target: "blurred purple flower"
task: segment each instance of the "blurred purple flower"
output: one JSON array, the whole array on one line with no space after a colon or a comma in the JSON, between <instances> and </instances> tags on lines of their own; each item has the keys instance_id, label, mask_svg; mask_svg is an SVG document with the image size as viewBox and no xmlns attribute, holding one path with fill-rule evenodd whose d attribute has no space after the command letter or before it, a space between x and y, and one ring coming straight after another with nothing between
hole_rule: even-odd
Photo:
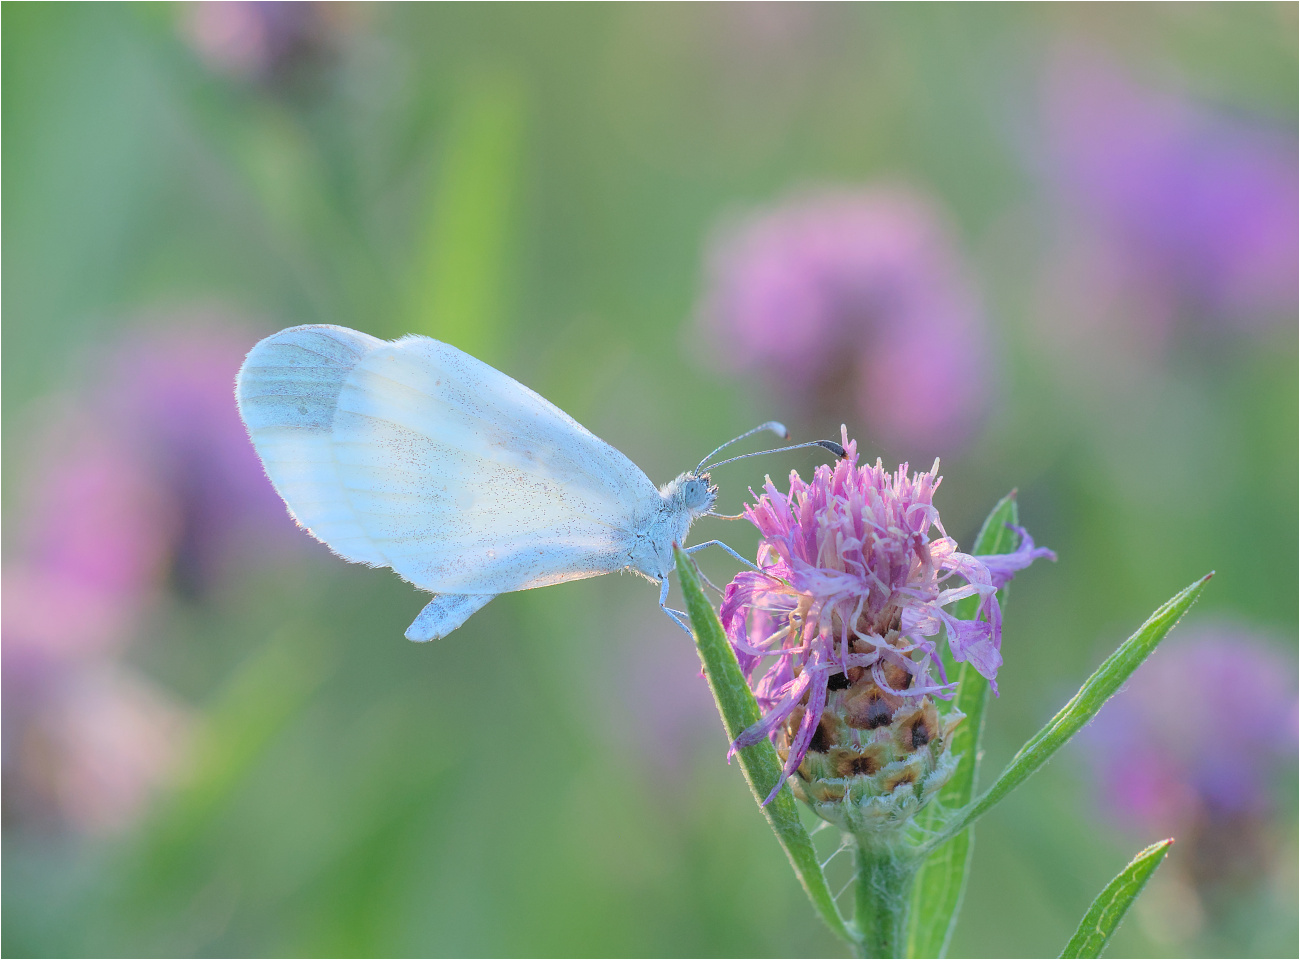
<instances>
[{"instance_id":1,"label":"blurred purple flower","mask_svg":"<svg viewBox=\"0 0 1300 960\"><path fill-rule=\"evenodd\" d=\"M1293 316L1297 301L1298 220L1295 135L1264 123L1209 110L1177 96L1141 89L1103 58L1071 50L1058 58L1046 84L1045 105L1051 178L1073 220L1072 235L1085 225L1114 251L1100 261L1124 264L1131 283L1144 284L1173 299L1173 307L1191 308L1217 322L1249 328ZM1173 312L1167 308L1154 311L1157 318Z\"/></svg>"},{"instance_id":2,"label":"blurred purple flower","mask_svg":"<svg viewBox=\"0 0 1300 960\"><path fill-rule=\"evenodd\" d=\"M819 725L832 677L844 687L867 674L884 695L883 723L907 701L928 695L951 696L950 686L932 678L931 667L943 670L933 638L943 629L955 660L970 663L992 683L1001 664L1001 612L995 592L1038 557L1055 558L1020 529L1021 545L1011 554L981 558L961 553L945 532L931 497L941 481L936 469L909 476L906 463L891 474L880 465L858 467L856 445L843 433L846 456L833 467L819 466L810 485L792 471L788 497L768 481L765 494L744 513L763 535L758 554L759 571L741 571L727 587L719 615L764 716L736 739L732 751L777 734L785 721L801 709L803 720L789 750L781 783L799 767ZM944 608L968 595L981 598L974 620L959 620ZM931 541L932 527L941 535Z\"/></svg>"},{"instance_id":3,"label":"blurred purple flower","mask_svg":"<svg viewBox=\"0 0 1300 960\"><path fill-rule=\"evenodd\" d=\"M12 514L18 531L4 564L3 643L6 797L37 797L18 806L28 810L54 806L73 824L108 825L124 822L126 808L145 795L171 761L148 717L182 717L185 711L117 659L162 594L170 589L197 599L241 569L280 558L301 541L248 443L233 400L233 377L256 334L234 328L218 316L207 314L170 328L140 331L94 359L93 374L43 423L40 442L27 459L28 482ZM87 792L59 785L101 779L104 788ZM96 704L103 708L99 721L89 716Z\"/></svg>"},{"instance_id":4,"label":"blurred purple flower","mask_svg":"<svg viewBox=\"0 0 1300 960\"><path fill-rule=\"evenodd\" d=\"M356 16L356 4L282 1L272 0L227 0L223 2L198 2L184 5L181 10L180 32L210 69L234 79L255 82L268 87L279 87L297 82L303 75L327 62L334 53L339 36Z\"/></svg>"},{"instance_id":5,"label":"blurred purple flower","mask_svg":"<svg viewBox=\"0 0 1300 960\"><path fill-rule=\"evenodd\" d=\"M211 318L202 318L202 324L138 334L125 342L110 364L101 407L110 413L132 458L145 463L166 493L168 511L175 517L170 560L172 586L199 595L229 572L228 565L264 562L287 550L294 550L302 540L261 468L233 402L233 378L256 335Z\"/></svg>"},{"instance_id":6,"label":"blurred purple flower","mask_svg":"<svg viewBox=\"0 0 1300 960\"><path fill-rule=\"evenodd\" d=\"M1295 665L1271 642L1242 628L1201 626L1176 637L1153 656L1083 732L1080 739L1095 773L1100 797L1111 814L1148 831L1170 831L1192 819L1262 815L1272 806L1271 780L1279 774L1294 771L1298 740Z\"/></svg>"},{"instance_id":7,"label":"blurred purple flower","mask_svg":"<svg viewBox=\"0 0 1300 960\"><path fill-rule=\"evenodd\" d=\"M1141 836L1177 836L1181 852L1175 873L1193 907L1225 908L1277 869L1295 869L1273 819L1276 789L1289 779L1288 795L1295 788L1298 727L1295 663L1279 644L1234 624L1204 625L1168 640L1080 735L1078 743L1093 774L1098 803L1111 819Z\"/></svg>"},{"instance_id":8,"label":"blurred purple flower","mask_svg":"<svg viewBox=\"0 0 1300 960\"><path fill-rule=\"evenodd\" d=\"M106 660L84 664L59 676L57 682L48 686L32 711L16 719L6 703L6 726L19 720L17 738L6 737L6 812L12 819L54 825L62 821L83 832L98 835L113 834L131 825L159 787L171 781L183 760L194 723L190 712L133 669Z\"/></svg>"},{"instance_id":9,"label":"blurred purple flower","mask_svg":"<svg viewBox=\"0 0 1300 960\"><path fill-rule=\"evenodd\" d=\"M3 622L6 679L26 661L52 661L110 650L130 628L154 587L165 562L172 517L154 472L123 448L111 427L103 430L85 410L78 415L65 410L44 424L40 447L28 457L29 484L15 513L17 550L6 556Z\"/></svg>"},{"instance_id":10,"label":"blurred purple flower","mask_svg":"<svg viewBox=\"0 0 1300 960\"><path fill-rule=\"evenodd\" d=\"M988 354L984 318L946 221L932 202L911 190L879 188L812 192L751 216L720 233L710 249L706 292L700 318L719 347L716 355L735 372L759 370L770 385L797 406L842 418L842 405L851 403L880 440L909 450L947 448L968 439L985 412L988 398Z\"/></svg>"}]
</instances>

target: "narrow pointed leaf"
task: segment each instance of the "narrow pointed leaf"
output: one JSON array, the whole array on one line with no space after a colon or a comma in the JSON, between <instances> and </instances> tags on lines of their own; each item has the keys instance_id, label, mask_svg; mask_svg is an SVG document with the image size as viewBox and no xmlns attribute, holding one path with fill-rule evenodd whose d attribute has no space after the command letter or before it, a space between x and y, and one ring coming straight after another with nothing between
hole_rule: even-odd
<instances>
[{"instance_id":1,"label":"narrow pointed leaf","mask_svg":"<svg viewBox=\"0 0 1300 960\"><path fill-rule=\"evenodd\" d=\"M1040 767L1092 718L1146 658L1195 601L1214 572L1212 572L1181 591L1162 606L1104 662L1065 706L1021 748L988 791L963 811L934 842L934 847L958 833L1002 799Z\"/></svg>"},{"instance_id":2,"label":"narrow pointed leaf","mask_svg":"<svg viewBox=\"0 0 1300 960\"><path fill-rule=\"evenodd\" d=\"M510 250L519 226L519 201L527 117L526 88L517 76L508 71L488 69L465 76L444 137L443 154L429 185L424 229L411 274L410 329L447 341L479 358L493 361L508 346L503 322L508 306Z\"/></svg>"},{"instance_id":3,"label":"narrow pointed leaf","mask_svg":"<svg viewBox=\"0 0 1300 960\"><path fill-rule=\"evenodd\" d=\"M1078 929L1061 954L1061 958L1095 958L1099 957L1131 906L1163 860L1174 840L1170 838L1156 843L1139 852L1123 871L1111 881L1097 897L1081 922Z\"/></svg>"},{"instance_id":4,"label":"narrow pointed leaf","mask_svg":"<svg viewBox=\"0 0 1300 960\"><path fill-rule=\"evenodd\" d=\"M795 872L820 916L837 935L852 944L856 941L837 909L810 837L800 821L795 799L788 785L784 786L769 805L762 807L762 801L781 778L782 764L772 743L765 739L738 752L739 763L755 798L785 851ZM696 570L687 556L680 549L676 551L677 570L694 630L698 653L729 738L733 740L745 729L760 720L760 709L742 673L716 613L703 592Z\"/></svg>"},{"instance_id":5,"label":"narrow pointed leaf","mask_svg":"<svg viewBox=\"0 0 1300 960\"><path fill-rule=\"evenodd\" d=\"M937 848L918 873L913 889L906 948L908 957L941 957L946 952L964 891L974 836L969 828ZM977 780L980 742L989 689L988 681L968 663L963 663L957 674L958 686L954 704L966 717L954 733L950 750L961 757L955 772L934 803L918 816L919 825L934 831L940 828L944 810L958 810L970 802ZM1014 492L1001 499L987 517L970 552L976 555L1009 553L1017 549L1019 538L1007 525L1019 523ZM959 619L974 619L980 598L973 596L959 601L952 613ZM1005 589L999 592L999 602L1005 603Z\"/></svg>"}]
</instances>

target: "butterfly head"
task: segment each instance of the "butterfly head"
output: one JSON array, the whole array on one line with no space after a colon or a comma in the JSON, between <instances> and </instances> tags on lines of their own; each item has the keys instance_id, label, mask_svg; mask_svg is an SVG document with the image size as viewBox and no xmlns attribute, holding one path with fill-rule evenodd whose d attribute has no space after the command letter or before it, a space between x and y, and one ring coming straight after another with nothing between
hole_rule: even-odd
<instances>
[{"instance_id":1,"label":"butterfly head","mask_svg":"<svg viewBox=\"0 0 1300 960\"><path fill-rule=\"evenodd\" d=\"M719 489L712 483L709 474L684 473L663 488L661 492L664 497L675 509L684 512L693 520L711 511L717 499Z\"/></svg>"}]
</instances>

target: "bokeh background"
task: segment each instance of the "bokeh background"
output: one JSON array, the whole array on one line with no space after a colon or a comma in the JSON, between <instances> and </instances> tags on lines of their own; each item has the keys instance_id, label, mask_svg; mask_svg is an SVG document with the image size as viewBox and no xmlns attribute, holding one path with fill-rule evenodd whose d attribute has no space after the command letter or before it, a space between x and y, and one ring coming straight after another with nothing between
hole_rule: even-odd
<instances>
[{"instance_id":1,"label":"bokeh background","mask_svg":"<svg viewBox=\"0 0 1300 960\"><path fill-rule=\"evenodd\" d=\"M632 577L607 577L498 598L446 641L414 646L401 633L425 601L392 574L344 564L294 528L261 474L232 406L232 377L257 338L293 323L337 322L389 337L415 331L452 342L534 387L665 482L723 439L776 416L804 439L850 431L871 457L945 465L938 503L949 532L966 546L995 498L1018 487L1023 523L1061 558L1020 575L1007 614L1000 696L989 712L985 771L993 772L1153 608L1207 570L1218 570L1201 603L1082 738L982 822L955 956L1055 956L1095 894L1138 848L1170 834L1179 842L1110 948L1114 956L1296 955L1297 318L1296 5L335 5L6 4L3 11L4 919L5 955L835 955L735 769L688 642L655 608L655 589ZM722 468L723 508L739 508L749 486L819 462L802 452ZM695 533L753 550L747 524L708 520Z\"/></svg>"}]
</instances>

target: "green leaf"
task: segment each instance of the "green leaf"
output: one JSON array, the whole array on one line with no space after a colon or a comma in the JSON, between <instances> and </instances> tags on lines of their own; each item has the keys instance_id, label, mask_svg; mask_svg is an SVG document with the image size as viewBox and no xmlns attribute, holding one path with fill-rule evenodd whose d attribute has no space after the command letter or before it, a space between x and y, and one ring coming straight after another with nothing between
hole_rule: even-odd
<instances>
[{"instance_id":1,"label":"green leaf","mask_svg":"<svg viewBox=\"0 0 1300 960\"><path fill-rule=\"evenodd\" d=\"M744 775L756 800L785 851L794 870L818 913L836 934L850 943L858 942L838 911L810 837L800 821L795 799L787 783L765 808L761 802L782 778L782 763L772 743L765 739L739 751L737 755ZM729 739L733 739L761 718L759 707L743 675L716 613L703 592L697 572L689 558L679 548L675 551L677 570L694 630L698 653Z\"/></svg>"},{"instance_id":2,"label":"green leaf","mask_svg":"<svg viewBox=\"0 0 1300 960\"><path fill-rule=\"evenodd\" d=\"M1061 955L1062 958L1095 958L1099 957L1131 906L1163 860L1174 840L1170 838L1151 845L1140 852L1104 889L1096 898Z\"/></svg>"},{"instance_id":3,"label":"green leaf","mask_svg":"<svg viewBox=\"0 0 1300 960\"><path fill-rule=\"evenodd\" d=\"M427 220L417 254L412 279L410 328L449 342L481 359L492 361L506 345L501 323L505 314L510 247L516 235L526 113L525 89L518 77L509 72L485 70L465 77L445 140L442 157L430 185Z\"/></svg>"},{"instance_id":4,"label":"green leaf","mask_svg":"<svg viewBox=\"0 0 1300 960\"><path fill-rule=\"evenodd\" d=\"M977 800L965 809L931 845L935 847L959 833L1003 798L1039 768L1100 710L1103 705L1154 650L1157 645L1196 600L1213 572L1187 587L1164 604L1090 676L1072 699L1038 732L1015 755L994 784Z\"/></svg>"},{"instance_id":5,"label":"green leaf","mask_svg":"<svg viewBox=\"0 0 1300 960\"><path fill-rule=\"evenodd\" d=\"M907 942L907 957L943 957L953 930L967 879L974 836L970 828L937 847L918 873L912 893ZM966 716L955 732L949 749L960 757L957 769L934 803L925 809L917 819L923 829L941 830L944 810L958 810L970 802L977 780L980 743L989 689L988 681L967 662L957 671L958 689L952 705ZM1015 551L1019 538L1007 525L1019 522L1014 490L995 505L983 524L971 553L982 556ZM979 597L962 598L952 609L957 618L970 620L977 614ZM999 602L1005 602L1005 589L999 592Z\"/></svg>"}]
</instances>

